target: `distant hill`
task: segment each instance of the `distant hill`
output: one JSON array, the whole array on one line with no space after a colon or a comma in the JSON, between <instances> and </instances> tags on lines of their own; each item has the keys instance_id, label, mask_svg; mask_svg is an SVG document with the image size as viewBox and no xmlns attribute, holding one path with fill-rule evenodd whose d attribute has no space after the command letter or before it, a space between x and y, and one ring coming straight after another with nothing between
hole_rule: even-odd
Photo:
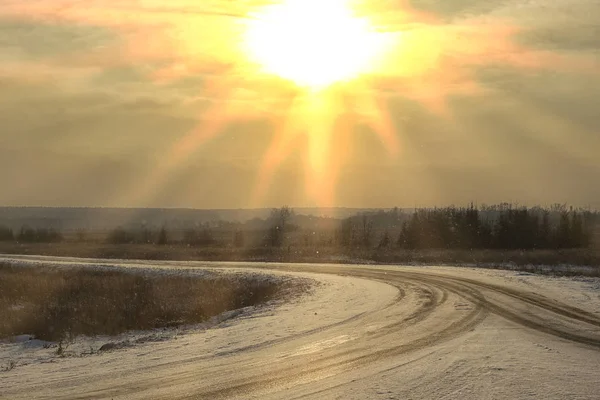
<instances>
[{"instance_id":1,"label":"distant hill","mask_svg":"<svg viewBox=\"0 0 600 400\"><path fill-rule=\"evenodd\" d=\"M35 228L42 227L53 228L61 230L76 230L80 229L97 230L105 230L112 229L117 226L130 227L138 227L144 225L150 227L156 227L165 225L172 228L183 228L200 224L220 221L237 222L245 222L255 219L266 219L269 215L272 209L217 209L213 210L193 209L124 208L67 208L45 207L0 207L0 225L18 229L24 225ZM295 208L294 212L298 215L334 218L339 219L348 217L359 212L370 211L370 209L350 208Z\"/></svg>"}]
</instances>

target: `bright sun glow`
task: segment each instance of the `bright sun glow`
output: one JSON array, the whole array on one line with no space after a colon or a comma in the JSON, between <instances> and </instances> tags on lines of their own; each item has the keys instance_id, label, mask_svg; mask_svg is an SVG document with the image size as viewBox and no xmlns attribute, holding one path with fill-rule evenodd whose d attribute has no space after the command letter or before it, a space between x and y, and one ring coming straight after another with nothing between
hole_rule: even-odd
<instances>
[{"instance_id":1,"label":"bright sun glow","mask_svg":"<svg viewBox=\"0 0 600 400\"><path fill-rule=\"evenodd\" d=\"M452 111L447 102L451 95L477 94L482 90L473 73L474 68L488 64L505 64L530 68L551 64L545 54L524 49L511 40L515 30L510 26L477 20L447 25L439 17L411 9L407 1L391 2L368 0L260 0L256 1L230 2L231 9L195 13L169 12L164 35L147 40L163 17L153 11L147 15L149 31L133 37L127 48L134 60L169 60L151 74L160 84L177 83L188 77L201 77L202 91L186 100L186 107L201 109L197 126L173 144L163 159L123 202L134 203L149 198L168 182L179 170L184 171L202 146L225 132L232 132L242 126L241 132L249 132L262 125L273 138L265 148L248 201L248 207L263 207L272 193L277 174L289 159L292 168L297 159L304 164L304 192L297 193L322 208L336 205L337 188L343 177L355 173L345 167L364 156L361 139L369 132L377 136L382 154L395 158L404 150L403 141L410 133L398 106L414 102L430 113L452 119ZM85 14L86 19L103 17L113 23L116 14L104 15L97 10ZM124 21L130 19L127 13L121 16Z\"/></svg>"},{"instance_id":2,"label":"bright sun glow","mask_svg":"<svg viewBox=\"0 0 600 400\"><path fill-rule=\"evenodd\" d=\"M241 1L155 0L90 1L85 7L56 7L56 1L4 1L0 14L26 20L44 21L49 17L62 25L101 27L119 40L102 41L101 46L83 46L89 50L61 53L43 63L0 63L0 75L4 72L36 81L77 74L77 82L91 83L108 71L132 70L140 81L131 87L131 96L146 98L147 78L154 79L158 92L166 94L156 105L172 114L177 121L190 121L190 113L197 113L197 125L172 143L144 179L115 203L141 204L150 202L191 167L205 144L224 133L241 139L232 141L230 154L228 147L217 147L216 158L238 157L254 167L256 149L243 149L256 130L261 139L271 134L271 142L265 147L247 207L264 207L274 188L276 175L285 165L293 169L298 156L304 164L305 191L296 195L325 208L335 205L342 178L352 178L356 170L344 168L362 164L365 154L377 150L362 145L369 132L378 138L381 154L395 158L402 154L411 136L428 127L417 126L423 115L454 119L454 100L465 101L468 96L478 96L497 89L479 75L486 67L533 71L550 67L550 71L571 70L597 74L597 58L581 58L525 46L520 36L524 29L511 19L466 15L453 19L414 9L409 0L245 0ZM217 146L227 146L224 138Z\"/></svg>"},{"instance_id":3,"label":"bright sun glow","mask_svg":"<svg viewBox=\"0 0 600 400\"><path fill-rule=\"evenodd\" d=\"M346 81L373 70L386 46L386 36L373 30L368 20L355 16L349 6L347 0L289 0L283 3L266 7L249 22L245 38L245 47L250 59L258 65L263 73L272 74L291 81L298 85L312 89L320 89L340 81Z\"/></svg>"}]
</instances>

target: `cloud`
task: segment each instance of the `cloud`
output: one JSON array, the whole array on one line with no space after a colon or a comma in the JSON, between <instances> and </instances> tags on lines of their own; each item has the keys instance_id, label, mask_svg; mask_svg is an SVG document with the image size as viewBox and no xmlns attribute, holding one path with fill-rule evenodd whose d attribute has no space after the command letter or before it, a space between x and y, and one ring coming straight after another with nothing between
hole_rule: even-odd
<instances>
[{"instance_id":1,"label":"cloud","mask_svg":"<svg viewBox=\"0 0 600 400\"><path fill-rule=\"evenodd\" d=\"M99 47L113 44L118 40L118 36L106 27L47 22L31 20L25 17L14 18L2 17L0 11L0 51L4 52L8 51L12 52L13 57L24 60L52 58L62 55L92 50Z\"/></svg>"},{"instance_id":2,"label":"cloud","mask_svg":"<svg viewBox=\"0 0 600 400\"><path fill-rule=\"evenodd\" d=\"M241 23L260 1L91 1L0 0L0 116L3 132L0 136L0 181L9 189L0 193L0 204L140 205L131 199L140 182L154 182L158 169L164 176L160 187L152 187L143 204L210 207L246 205L275 129L286 125L280 118L300 96L279 80L251 74L236 50ZM346 97L360 110L359 90L378 100L381 110L386 112L400 147L396 158L389 157L384 140L374 134L376 127L358 111L345 110L339 118L357 119L350 132L348 164L340 168L337 197L339 204L358 206L448 202L517 200L535 202L550 200L586 202L600 197L595 181L600 177L597 155L600 150L598 106L600 99L600 3L594 0L508 0L493 2L482 0L413 0L393 9L379 1L364 9L388 31L402 33L407 50L395 52L390 67L368 81L372 86L353 86ZM302 148L306 138L294 142L292 153L277 172L264 201L272 205L310 201L301 191L305 177ZM173 169L159 169L165 161L178 164ZM309 130L311 121L302 121L301 126Z\"/></svg>"},{"instance_id":3,"label":"cloud","mask_svg":"<svg viewBox=\"0 0 600 400\"><path fill-rule=\"evenodd\" d=\"M417 9L429 12L435 15L439 15L445 19L449 19L466 16L478 16L492 11L500 5L501 7L502 1L490 2L479 0L462 0L450 1L428 0L411 0L410 4Z\"/></svg>"},{"instance_id":4,"label":"cloud","mask_svg":"<svg viewBox=\"0 0 600 400\"><path fill-rule=\"evenodd\" d=\"M94 91L72 92L64 91L49 83L26 83L0 79L0 118L3 122L3 134L0 141L5 149L30 149L108 154L122 152L127 153L164 145L169 142L169 136L178 138L197 124L197 109L190 110L179 102L168 98L152 96L123 96L113 92Z\"/></svg>"}]
</instances>

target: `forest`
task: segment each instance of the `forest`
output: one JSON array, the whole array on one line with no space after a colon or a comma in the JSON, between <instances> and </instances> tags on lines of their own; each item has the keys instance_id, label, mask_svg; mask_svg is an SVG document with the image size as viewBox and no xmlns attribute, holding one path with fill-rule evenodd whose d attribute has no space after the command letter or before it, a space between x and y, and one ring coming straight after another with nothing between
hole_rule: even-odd
<instances>
[{"instance_id":1,"label":"forest","mask_svg":"<svg viewBox=\"0 0 600 400\"><path fill-rule=\"evenodd\" d=\"M297 214L289 207L273 209L268 217L263 219L256 218L244 222L214 221L197 224L186 228L171 228L166 223L161 226L150 226L142 223L137 226L118 226L106 231L94 232L79 229L75 231L60 231L55 228L23 226L18 230L0 226L0 241L22 243L99 242L116 245L126 244L181 245L189 247L280 248L331 247L342 249L482 249L526 250L539 249L569 249L590 247L595 243L600 222L600 213L559 204L548 207L525 207L504 203L496 205L478 207L472 204L465 207L421 208L408 211L396 208L385 210L367 211L342 219Z\"/></svg>"}]
</instances>

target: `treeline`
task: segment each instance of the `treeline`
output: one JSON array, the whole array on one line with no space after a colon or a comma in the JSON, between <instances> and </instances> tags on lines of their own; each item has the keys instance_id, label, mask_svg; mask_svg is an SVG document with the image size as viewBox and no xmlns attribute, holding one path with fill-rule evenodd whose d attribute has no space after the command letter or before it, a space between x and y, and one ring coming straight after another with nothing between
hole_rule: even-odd
<instances>
[{"instance_id":1,"label":"treeline","mask_svg":"<svg viewBox=\"0 0 600 400\"><path fill-rule=\"evenodd\" d=\"M166 245L169 241L168 234L166 228L164 227L157 231L148 228L144 228L137 230L127 230L121 227L117 227L108 234L106 241L111 244L149 244Z\"/></svg>"},{"instance_id":2,"label":"treeline","mask_svg":"<svg viewBox=\"0 0 600 400\"><path fill-rule=\"evenodd\" d=\"M270 216L264 221L260 229L245 230L243 224L222 223L216 228L207 223L193 228L188 228L181 231L168 231L165 226L158 230L145 227L141 229L126 229L119 227L111 231L107 238L107 243L118 244L155 244L159 245L172 244L181 244L189 246L201 247L231 245L235 247L243 247L248 244L252 246L267 247L278 247L291 244L288 235L298 230L298 227L290 222L295 215L291 209L287 207L271 210ZM247 240L247 236L252 236L252 241Z\"/></svg>"},{"instance_id":3,"label":"treeline","mask_svg":"<svg viewBox=\"0 0 600 400\"><path fill-rule=\"evenodd\" d=\"M477 207L473 205L466 207L424 208L408 212L397 209L368 212L340 220L330 218L296 215L293 210L287 207L272 210L270 216L263 220L251 220L245 223L223 222L206 223L182 230L166 226L160 227L141 226L124 228L118 227L107 233L78 231L75 235L67 234L67 240L61 232L47 228L32 228L25 226L16 232L8 228L0 227L0 241L13 241L21 243L50 243L75 240L79 242L100 241L109 244L183 245L189 247L227 247L252 249L267 248L293 250L309 249L314 250L329 248L331 253L354 249L395 249L399 250L428 249L509 249L514 250L584 248L594 242L594 230L600 231L600 213L587 210L569 208L565 205L554 205L550 207L521 207L503 203L498 205Z\"/></svg>"},{"instance_id":4,"label":"treeline","mask_svg":"<svg viewBox=\"0 0 600 400\"><path fill-rule=\"evenodd\" d=\"M61 232L52 228L33 228L26 226L22 227L16 234L11 228L0 226L0 241L14 241L22 243L55 243L63 240L63 236Z\"/></svg>"},{"instance_id":5,"label":"treeline","mask_svg":"<svg viewBox=\"0 0 600 400\"><path fill-rule=\"evenodd\" d=\"M180 244L197 247L206 247L220 244L213 231L209 226L201 226L194 228L188 228L176 234L165 227L158 229L145 228L139 229L127 229L119 227L109 232L105 242L112 244L152 244L157 245ZM237 243L241 240L235 233L233 241Z\"/></svg>"},{"instance_id":6,"label":"treeline","mask_svg":"<svg viewBox=\"0 0 600 400\"><path fill-rule=\"evenodd\" d=\"M553 211L549 209L520 207L503 209L493 213L484 213L472 206L467 208L420 209L415 212L408 221L404 222L397 240L398 247L408 249L428 249L437 248L460 249L490 248L505 249L556 249L589 247L592 238L595 214L590 212L570 210Z\"/></svg>"}]
</instances>

